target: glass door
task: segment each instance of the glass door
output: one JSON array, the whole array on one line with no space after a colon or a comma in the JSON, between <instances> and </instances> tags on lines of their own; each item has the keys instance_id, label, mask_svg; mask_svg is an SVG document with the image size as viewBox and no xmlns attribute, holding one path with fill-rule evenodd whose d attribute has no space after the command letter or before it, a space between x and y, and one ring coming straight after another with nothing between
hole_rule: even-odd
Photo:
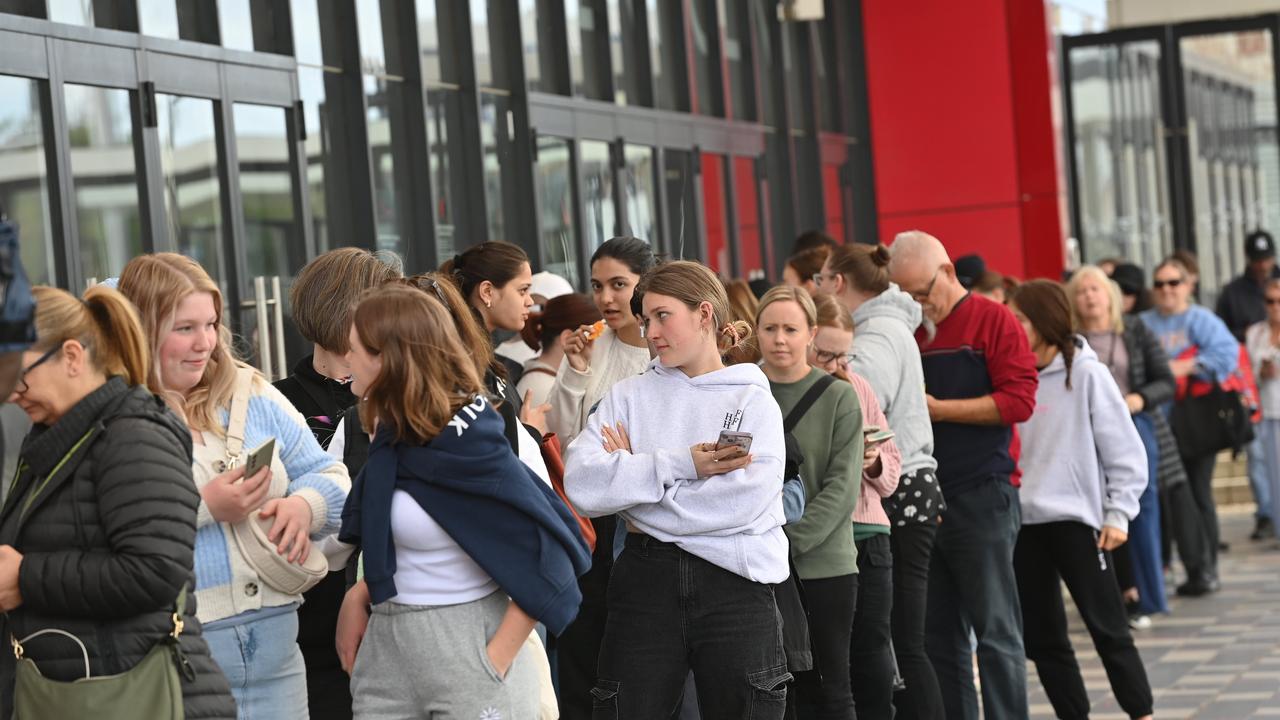
<instances>
[{"instance_id":1,"label":"glass door","mask_svg":"<svg viewBox=\"0 0 1280 720\"><path fill-rule=\"evenodd\" d=\"M575 196L573 181L573 161L572 142L566 138L538 135L536 142L536 160L534 166L534 177L538 223L539 245L542 253L541 266L543 270L566 278L576 287L585 287L585 277L578 246L575 218Z\"/></svg>"}]
</instances>

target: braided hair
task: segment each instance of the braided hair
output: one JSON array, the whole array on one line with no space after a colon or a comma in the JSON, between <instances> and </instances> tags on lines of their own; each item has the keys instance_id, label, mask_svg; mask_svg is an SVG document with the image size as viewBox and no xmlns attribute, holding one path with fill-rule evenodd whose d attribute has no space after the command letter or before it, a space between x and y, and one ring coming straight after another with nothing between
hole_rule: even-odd
<instances>
[{"instance_id":1,"label":"braided hair","mask_svg":"<svg viewBox=\"0 0 1280 720\"><path fill-rule=\"evenodd\" d=\"M1011 302L1029 321L1044 344L1057 348L1063 358L1066 371L1066 387L1071 390L1071 372L1073 360L1077 349L1075 333L1073 328L1070 302L1060 283L1044 279L1038 279L1022 283L1014 292Z\"/></svg>"}]
</instances>

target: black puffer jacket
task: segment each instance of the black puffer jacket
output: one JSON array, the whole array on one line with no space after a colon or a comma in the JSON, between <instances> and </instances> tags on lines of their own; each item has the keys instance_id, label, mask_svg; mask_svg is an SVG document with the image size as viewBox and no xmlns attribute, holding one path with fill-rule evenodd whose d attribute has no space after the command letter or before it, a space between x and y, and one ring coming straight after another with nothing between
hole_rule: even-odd
<instances>
[{"instance_id":1,"label":"black puffer jacket","mask_svg":"<svg viewBox=\"0 0 1280 720\"><path fill-rule=\"evenodd\" d=\"M1159 411L1159 406L1174 399L1176 385L1168 359L1157 338L1136 315L1129 315L1124 318L1123 340L1129 359L1129 390L1143 397L1145 411L1152 421L1159 453L1156 479L1160 488L1167 489L1187 481L1187 479L1173 433L1163 413Z\"/></svg>"},{"instance_id":2,"label":"black puffer jacket","mask_svg":"<svg viewBox=\"0 0 1280 720\"><path fill-rule=\"evenodd\" d=\"M199 495L191 476L191 435L185 426L144 388L130 387L115 377L74 406L51 427L37 426L24 442L17 478L0 515L0 544L10 544L24 555L18 581L24 604L8 614L2 630L6 642L10 633L20 638L49 627L75 634L88 648L93 676L121 673L134 667L172 628L172 607L183 585L194 588L193 560ZM181 644L196 674L195 681L183 681L185 715L188 719L237 717L227 681L211 657L198 622L193 592L188 593ZM81 650L65 636L45 635L26 643L25 653L49 679L72 680L84 675ZM0 652L0 718L12 714L13 653Z\"/></svg>"}]
</instances>

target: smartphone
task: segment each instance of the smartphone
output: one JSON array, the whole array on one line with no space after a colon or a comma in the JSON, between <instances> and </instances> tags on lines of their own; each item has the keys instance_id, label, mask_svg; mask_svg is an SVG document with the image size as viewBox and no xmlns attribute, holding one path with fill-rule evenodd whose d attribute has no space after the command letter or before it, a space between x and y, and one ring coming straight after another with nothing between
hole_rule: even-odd
<instances>
[{"instance_id":1,"label":"smartphone","mask_svg":"<svg viewBox=\"0 0 1280 720\"><path fill-rule=\"evenodd\" d=\"M275 438L270 438L257 448L249 453L245 463L245 472L243 477L246 479L250 478L257 474L262 468L271 466L275 449Z\"/></svg>"},{"instance_id":2,"label":"smartphone","mask_svg":"<svg viewBox=\"0 0 1280 720\"><path fill-rule=\"evenodd\" d=\"M895 433L890 430L878 430L865 436L864 443L867 445L876 445L887 441L895 437Z\"/></svg>"},{"instance_id":3,"label":"smartphone","mask_svg":"<svg viewBox=\"0 0 1280 720\"><path fill-rule=\"evenodd\" d=\"M718 438L715 449L719 450L731 446L737 446L741 448L744 453L749 452L752 442L753 437L751 433L736 431L722 430Z\"/></svg>"},{"instance_id":4,"label":"smartphone","mask_svg":"<svg viewBox=\"0 0 1280 720\"><path fill-rule=\"evenodd\" d=\"M879 432L881 430L880 426L876 425L865 425L862 430L864 435L868 435Z\"/></svg>"}]
</instances>

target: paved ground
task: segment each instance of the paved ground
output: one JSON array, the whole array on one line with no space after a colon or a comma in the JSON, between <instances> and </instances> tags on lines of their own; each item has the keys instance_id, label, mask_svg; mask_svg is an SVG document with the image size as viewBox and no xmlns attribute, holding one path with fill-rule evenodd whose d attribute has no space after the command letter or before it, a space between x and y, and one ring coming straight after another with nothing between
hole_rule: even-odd
<instances>
[{"instance_id":1,"label":"paved ground","mask_svg":"<svg viewBox=\"0 0 1280 720\"><path fill-rule=\"evenodd\" d=\"M1280 548L1275 540L1258 544L1247 539L1253 519L1247 510L1224 510L1221 516L1223 539L1231 544L1231 550L1220 557L1223 591L1206 598L1190 600L1172 598L1170 615L1154 618L1153 628L1135 633L1155 695L1156 719L1199 718L1217 720L1280 717ZM1092 720L1126 719L1113 697L1104 671L1081 621L1072 614L1072 638L1093 703ZM1028 667L1033 719L1055 717L1032 667Z\"/></svg>"}]
</instances>

